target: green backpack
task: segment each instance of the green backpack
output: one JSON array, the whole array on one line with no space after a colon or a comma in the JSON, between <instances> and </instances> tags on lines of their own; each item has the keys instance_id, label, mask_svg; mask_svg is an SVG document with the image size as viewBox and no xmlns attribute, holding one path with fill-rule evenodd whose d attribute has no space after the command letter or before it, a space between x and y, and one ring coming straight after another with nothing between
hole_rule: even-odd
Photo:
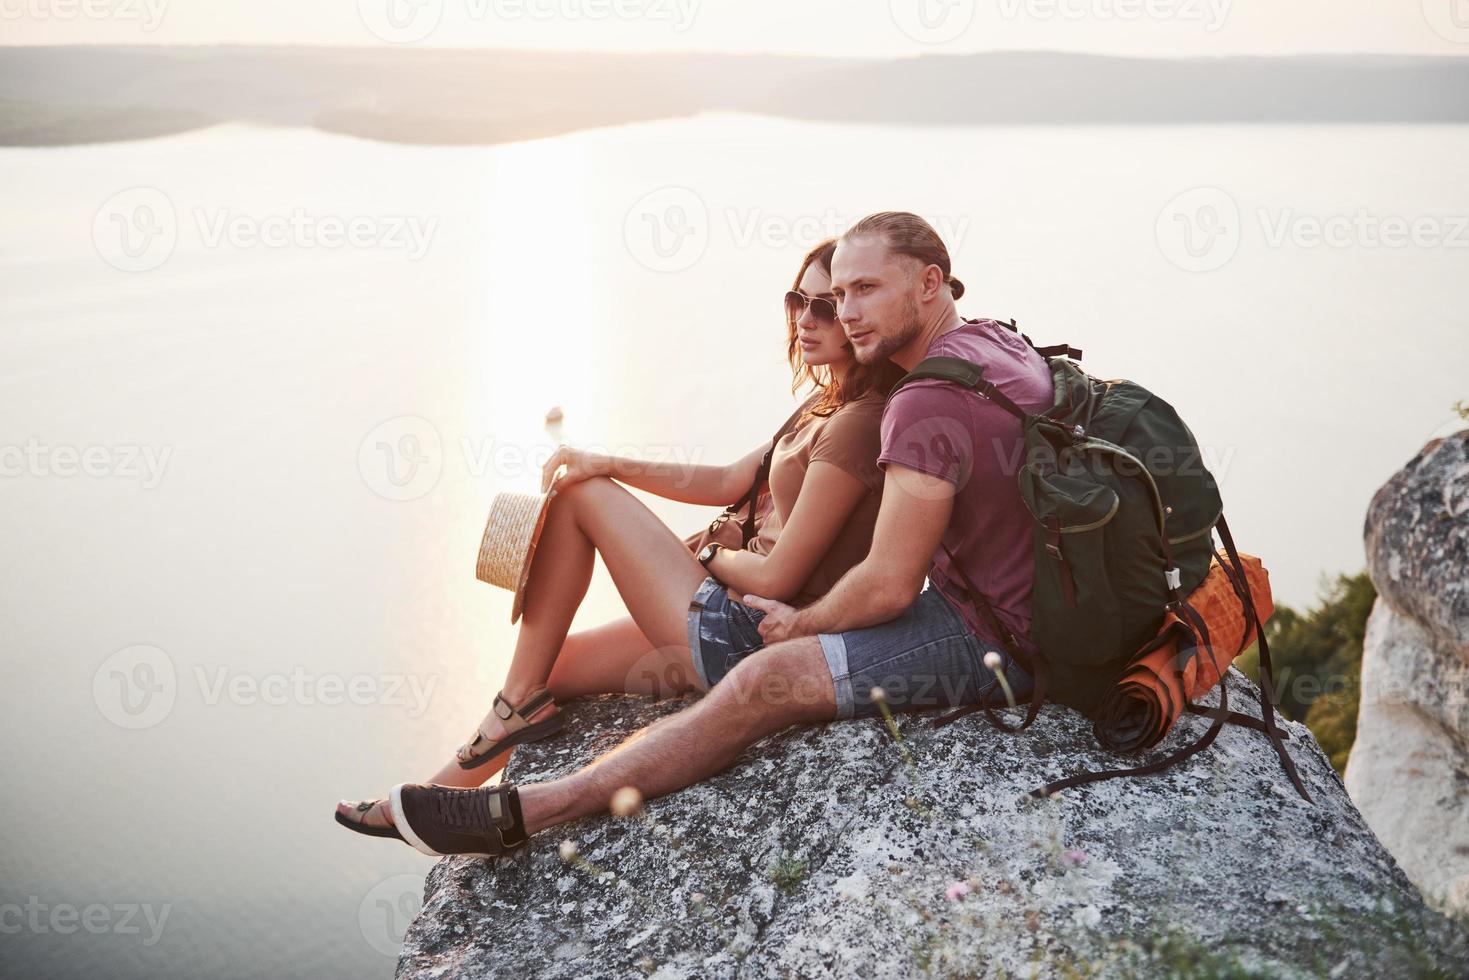
<instances>
[{"instance_id":1,"label":"green backpack","mask_svg":"<svg viewBox=\"0 0 1469 980\"><path fill-rule=\"evenodd\" d=\"M1223 517L1220 490L1191 431L1171 405L1134 381L1093 379L1078 366L1082 352L1067 345L1037 347L1022 333L1021 337L1048 362L1054 387L1053 405L1040 415L1026 412L984 377L984 366L954 357L927 357L892 390L926 378L959 385L993 402L1022 421L1024 454L1018 458L1017 487L1033 521L1034 580L1030 639L1040 658L1029 658L955 561L973 605L1006 649L1036 680L1027 716L1019 726L1008 725L987 705L969 705L939 720L942 725L967 712L984 709L994 725L1012 731L1029 726L1043 700L1052 700L1091 716L1109 690L1159 632L1168 609L1189 611L1185 597L1204 581L1215 555L1213 535L1216 526L1243 583L1243 571ZM1262 630L1259 635L1263 722L1228 710L1222 691L1214 725L1201 741L1158 765L1072 777L1036 791L1036 795L1114 775L1156 771L1207 746L1227 719L1267 731L1299 792L1309 799L1280 740L1272 709L1269 653ZM1241 599L1253 610L1246 583ZM1019 334L1013 321L1004 325Z\"/></svg>"}]
</instances>

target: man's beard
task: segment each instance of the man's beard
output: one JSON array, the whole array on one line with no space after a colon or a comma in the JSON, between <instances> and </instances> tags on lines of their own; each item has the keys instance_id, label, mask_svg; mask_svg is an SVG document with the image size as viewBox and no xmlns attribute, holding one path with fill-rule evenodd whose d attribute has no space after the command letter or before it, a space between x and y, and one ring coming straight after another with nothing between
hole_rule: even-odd
<instances>
[{"instance_id":1,"label":"man's beard","mask_svg":"<svg viewBox=\"0 0 1469 980\"><path fill-rule=\"evenodd\" d=\"M889 359L891 355L911 343L918 335L922 329L917 302L910 296L906 301L901 314L902 325L891 334L878 337L877 341L864 355L858 354L857 361L863 364L876 364Z\"/></svg>"}]
</instances>

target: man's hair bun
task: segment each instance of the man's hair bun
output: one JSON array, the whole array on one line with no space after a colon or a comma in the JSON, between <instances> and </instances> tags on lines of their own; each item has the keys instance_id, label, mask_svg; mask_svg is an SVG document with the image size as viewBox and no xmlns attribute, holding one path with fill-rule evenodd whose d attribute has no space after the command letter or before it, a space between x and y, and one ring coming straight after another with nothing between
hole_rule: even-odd
<instances>
[{"instance_id":1,"label":"man's hair bun","mask_svg":"<svg viewBox=\"0 0 1469 980\"><path fill-rule=\"evenodd\" d=\"M948 284L950 285L953 297L956 301L964 295L965 289L964 284L957 278L951 276L948 280Z\"/></svg>"}]
</instances>

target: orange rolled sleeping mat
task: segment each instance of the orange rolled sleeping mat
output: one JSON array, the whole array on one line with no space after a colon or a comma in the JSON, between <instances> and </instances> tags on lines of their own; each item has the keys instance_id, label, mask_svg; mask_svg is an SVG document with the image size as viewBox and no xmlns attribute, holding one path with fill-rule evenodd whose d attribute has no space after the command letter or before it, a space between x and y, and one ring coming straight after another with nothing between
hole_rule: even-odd
<instances>
[{"instance_id":1,"label":"orange rolled sleeping mat","mask_svg":"<svg viewBox=\"0 0 1469 980\"><path fill-rule=\"evenodd\" d=\"M1123 752L1137 751L1157 745L1171 730L1190 702L1216 686L1237 656L1255 640L1257 628L1274 614L1268 575L1260 559L1241 552L1239 556L1254 604L1255 621L1248 620L1242 586L1238 587L1226 554L1217 553L1203 582L1187 596L1186 603L1207 628L1207 640L1197 634L1187 618L1173 611L1168 612L1157 637L1122 675L1094 713L1094 732L1104 747Z\"/></svg>"}]
</instances>

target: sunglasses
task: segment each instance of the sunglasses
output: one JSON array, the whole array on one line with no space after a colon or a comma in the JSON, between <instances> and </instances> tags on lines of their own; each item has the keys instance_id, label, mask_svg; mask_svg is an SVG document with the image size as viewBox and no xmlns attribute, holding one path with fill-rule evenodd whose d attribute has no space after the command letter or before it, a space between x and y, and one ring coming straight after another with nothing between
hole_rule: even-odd
<instances>
[{"instance_id":1,"label":"sunglasses","mask_svg":"<svg viewBox=\"0 0 1469 980\"><path fill-rule=\"evenodd\" d=\"M818 297L810 297L797 290L792 290L785 293L784 304L788 321L793 324L809 309L813 319L822 328L836 325L838 318L836 306L831 300Z\"/></svg>"}]
</instances>

